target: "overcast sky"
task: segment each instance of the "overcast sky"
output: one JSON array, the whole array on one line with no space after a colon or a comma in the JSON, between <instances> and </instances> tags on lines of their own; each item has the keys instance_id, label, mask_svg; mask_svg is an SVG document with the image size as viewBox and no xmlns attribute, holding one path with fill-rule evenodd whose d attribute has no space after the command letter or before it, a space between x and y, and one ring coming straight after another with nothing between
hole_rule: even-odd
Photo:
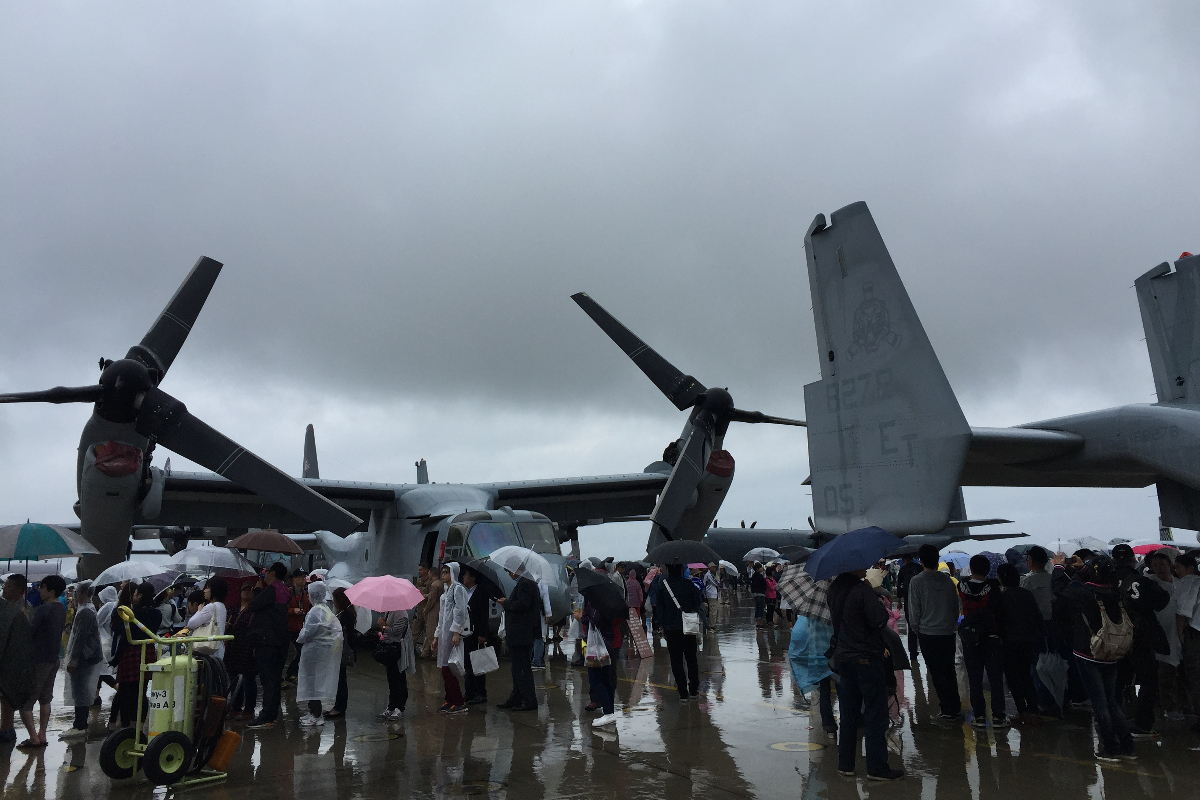
<instances>
[{"instance_id":1,"label":"overcast sky","mask_svg":"<svg viewBox=\"0 0 1200 800\"><path fill-rule=\"evenodd\" d=\"M1191 2L785 3L685 2L521 3L1 3L0 38L0 385L13 391L94 382L98 357L116 358L140 338L199 254L225 262L225 270L164 386L202 418L286 470L299 472L304 425L315 422L324 477L412 482L416 458L428 458L433 480L462 482L640 471L677 435L684 419L568 298L585 289L686 373L729 389L740 407L802 418L802 385L819 378L801 239L813 215L867 200L972 425L1004 425L1155 398L1132 281L1152 265L1200 248L1200 50L1200 7ZM75 449L88 406L0 406L0 522L73 519ZM968 489L970 516L1006 516L1040 539L1069 533L1154 536L1158 507L1152 490ZM806 435L799 429L734 426L725 442L739 463L720 521L805 526ZM644 524L590 530L584 551L637 555L646 538Z\"/></svg>"}]
</instances>

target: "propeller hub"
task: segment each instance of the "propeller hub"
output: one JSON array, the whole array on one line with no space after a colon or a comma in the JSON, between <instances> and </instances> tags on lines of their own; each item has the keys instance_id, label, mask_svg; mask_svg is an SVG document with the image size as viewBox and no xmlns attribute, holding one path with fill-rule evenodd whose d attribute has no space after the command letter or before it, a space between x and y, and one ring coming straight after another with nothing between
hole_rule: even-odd
<instances>
[{"instance_id":1,"label":"propeller hub","mask_svg":"<svg viewBox=\"0 0 1200 800\"><path fill-rule=\"evenodd\" d=\"M102 397L96 405L96 413L102 418L115 423L130 423L136 420L137 414L137 398L155 385L150 370L141 362L130 358L126 358L108 363L103 370L99 382L104 392Z\"/></svg>"},{"instance_id":2,"label":"propeller hub","mask_svg":"<svg viewBox=\"0 0 1200 800\"><path fill-rule=\"evenodd\" d=\"M726 418L734 408L734 402L729 392L722 388L713 387L706 390L702 401L704 409L710 412L714 418L719 419Z\"/></svg>"}]
</instances>

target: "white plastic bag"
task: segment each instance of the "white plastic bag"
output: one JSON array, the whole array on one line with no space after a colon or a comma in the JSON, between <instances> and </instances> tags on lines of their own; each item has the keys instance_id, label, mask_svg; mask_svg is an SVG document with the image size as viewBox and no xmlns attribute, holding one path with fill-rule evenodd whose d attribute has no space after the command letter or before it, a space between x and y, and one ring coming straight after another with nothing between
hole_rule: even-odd
<instances>
[{"instance_id":1,"label":"white plastic bag","mask_svg":"<svg viewBox=\"0 0 1200 800\"><path fill-rule=\"evenodd\" d=\"M461 677L465 674L464 659L464 648L461 640L457 645L453 646L448 656L446 665L456 677Z\"/></svg>"},{"instance_id":2,"label":"white plastic bag","mask_svg":"<svg viewBox=\"0 0 1200 800\"><path fill-rule=\"evenodd\" d=\"M477 675L482 675L493 672L499 669L498 659L495 650L492 646L488 646L474 650L470 654L470 663L473 674Z\"/></svg>"},{"instance_id":3,"label":"white plastic bag","mask_svg":"<svg viewBox=\"0 0 1200 800\"><path fill-rule=\"evenodd\" d=\"M586 655L586 667L601 667L609 665L611 661L609 652L597 626L593 623L589 628Z\"/></svg>"}]
</instances>

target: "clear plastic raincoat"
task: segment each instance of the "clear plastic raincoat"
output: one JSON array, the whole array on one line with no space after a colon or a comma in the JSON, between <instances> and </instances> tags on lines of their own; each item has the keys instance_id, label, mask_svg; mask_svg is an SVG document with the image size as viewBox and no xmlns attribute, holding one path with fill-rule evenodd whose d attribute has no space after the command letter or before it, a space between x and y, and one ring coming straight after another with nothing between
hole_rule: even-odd
<instances>
[{"instance_id":1,"label":"clear plastic raincoat","mask_svg":"<svg viewBox=\"0 0 1200 800\"><path fill-rule=\"evenodd\" d=\"M341 626L328 602L329 588L322 582L315 582L309 586L309 596L312 606L305 618L304 625L296 640L303 645L298 675L296 701L302 703L314 700L332 704L337 694L343 639Z\"/></svg>"},{"instance_id":2,"label":"clear plastic raincoat","mask_svg":"<svg viewBox=\"0 0 1200 800\"><path fill-rule=\"evenodd\" d=\"M460 565L454 561L447 565L451 575L451 583L445 587L440 599L439 617L435 635L438 645L437 664L439 668L449 666L449 657L454 648L452 636L455 632L461 634L470 627L468 613L468 599L466 589L459 581Z\"/></svg>"}]
</instances>

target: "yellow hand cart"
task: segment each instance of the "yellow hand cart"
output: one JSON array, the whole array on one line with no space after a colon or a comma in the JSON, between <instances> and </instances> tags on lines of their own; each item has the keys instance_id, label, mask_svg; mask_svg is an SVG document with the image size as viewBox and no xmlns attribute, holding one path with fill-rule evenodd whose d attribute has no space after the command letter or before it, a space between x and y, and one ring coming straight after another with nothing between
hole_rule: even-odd
<instances>
[{"instance_id":1,"label":"yellow hand cart","mask_svg":"<svg viewBox=\"0 0 1200 800\"><path fill-rule=\"evenodd\" d=\"M160 638L135 618L133 609L121 605L116 611L125 625L127 641L140 649L138 715L133 726L116 730L105 739L100 752L100 767L112 779L126 779L134 776L139 769L150 783L158 786L199 784L223 780L227 776L223 770L239 739L236 733L224 730L226 702L230 689L223 663L215 656L197 652L196 645L233 640L232 635ZM147 664L147 652L157 655L162 647L164 655ZM144 637L134 640L132 629L135 624L142 632ZM213 758L220 749L224 758ZM143 719L147 729L143 736ZM148 699L145 687L149 682Z\"/></svg>"}]
</instances>

